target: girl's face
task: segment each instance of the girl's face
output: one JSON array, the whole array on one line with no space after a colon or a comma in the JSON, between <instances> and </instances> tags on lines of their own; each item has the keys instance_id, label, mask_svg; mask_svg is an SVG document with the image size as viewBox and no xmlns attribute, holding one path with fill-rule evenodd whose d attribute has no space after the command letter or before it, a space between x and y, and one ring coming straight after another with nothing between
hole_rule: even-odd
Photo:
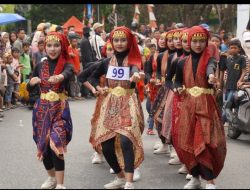
<instances>
[{"instance_id":1,"label":"girl's face","mask_svg":"<svg viewBox=\"0 0 250 190\"><path fill-rule=\"evenodd\" d=\"M182 41L182 47L186 52L190 52L190 47L187 40L185 39L183 40Z\"/></svg>"},{"instance_id":2,"label":"girl's face","mask_svg":"<svg viewBox=\"0 0 250 190\"><path fill-rule=\"evenodd\" d=\"M4 43L7 43L9 39L9 34L6 33L3 37L2 35L2 39Z\"/></svg>"},{"instance_id":3,"label":"girl's face","mask_svg":"<svg viewBox=\"0 0 250 190\"><path fill-rule=\"evenodd\" d=\"M173 39L172 38L168 38L167 41L167 45L171 51L172 50L175 49Z\"/></svg>"},{"instance_id":4,"label":"girl's face","mask_svg":"<svg viewBox=\"0 0 250 190\"><path fill-rule=\"evenodd\" d=\"M15 59L19 59L20 55L20 52L13 51L15 52L13 52L13 56Z\"/></svg>"},{"instance_id":5,"label":"girl's face","mask_svg":"<svg viewBox=\"0 0 250 190\"><path fill-rule=\"evenodd\" d=\"M45 38L45 35L42 31L39 37L39 40L37 41L39 41L43 40L44 42Z\"/></svg>"},{"instance_id":6,"label":"girl's face","mask_svg":"<svg viewBox=\"0 0 250 190\"><path fill-rule=\"evenodd\" d=\"M176 37L173 38L174 47L177 49L181 49L182 48L182 44L180 38Z\"/></svg>"},{"instance_id":7,"label":"girl's face","mask_svg":"<svg viewBox=\"0 0 250 190\"><path fill-rule=\"evenodd\" d=\"M218 38L214 37L212 37L211 40L212 43L216 45L216 47L218 47L219 48L221 44L221 42Z\"/></svg>"},{"instance_id":8,"label":"girl's face","mask_svg":"<svg viewBox=\"0 0 250 190\"><path fill-rule=\"evenodd\" d=\"M48 41L46 44L46 51L49 57L49 58L53 60L58 58L61 52L61 43L59 41L51 40L52 41Z\"/></svg>"},{"instance_id":9,"label":"girl's face","mask_svg":"<svg viewBox=\"0 0 250 190\"><path fill-rule=\"evenodd\" d=\"M165 38L160 38L158 43L160 48L165 48L166 46Z\"/></svg>"},{"instance_id":10,"label":"girl's face","mask_svg":"<svg viewBox=\"0 0 250 190\"><path fill-rule=\"evenodd\" d=\"M9 55L7 58L7 63L10 64L13 62L13 58L12 55Z\"/></svg>"},{"instance_id":11,"label":"girl's face","mask_svg":"<svg viewBox=\"0 0 250 190\"><path fill-rule=\"evenodd\" d=\"M199 53L200 53L205 49L207 42L207 40L203 39L198 40L196 39L192 39L191 42L191 48L194 52L198 54Z\"/></svg>"},{"instance_id":12,"label":"girl's face","mask_svg":"<svg viewBox=\"0 0 250 190\"><path fill-rule=\"evenodd\" d=\"M16 41L17 37L16 34L12 33L11 34L10 38L12 42Z\"/></svg>"},{"instance_id":13,"label":"girl's face","mask_svg":"<svg viewBox=\"0 0 250 190\"><path fill-rule=\"evenodd\" d=\"M128 43L127 38L122 37L120 38L115 38L113 39L113 43L114 49L118 52L123 52L127 50Z\"/></svg>"}]
</instances>

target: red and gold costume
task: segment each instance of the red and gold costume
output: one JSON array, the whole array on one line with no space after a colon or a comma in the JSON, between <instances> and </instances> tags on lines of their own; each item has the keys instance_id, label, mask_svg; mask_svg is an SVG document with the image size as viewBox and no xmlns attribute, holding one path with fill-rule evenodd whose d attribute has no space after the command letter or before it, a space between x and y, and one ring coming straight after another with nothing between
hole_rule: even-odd
<instances>
[{"instance_id":1,"label":"red and gold costume","mask_svg":"<svg viewBox=\"0 0 250 190\"><path fill-rule=\"evenodd\" d=\"M175 121L174 129L172 132L173 143L181 162L185 164L189 172L195 167L205 166L207 168L213 173L214 179L218 176L222 169L224 164L226 153L226 144L224 130L221 120L220 114L213 94L213 89L209 86L206 72L208 63L211 56L208 48L206 47L202 53L198 62L197 71L194 78L192 58L192 54L186 59L182 70L183 72L183 84L186 90L184 92L180 97L181 101L178 106L178 116ZM191 39L195 38L198 39L208 39L208 33L202 27L197 26L190 28L188 39L189 44L191 44ZM204 179L204 174L200 168L200 174Z\"/></svg>"}]
</instances>

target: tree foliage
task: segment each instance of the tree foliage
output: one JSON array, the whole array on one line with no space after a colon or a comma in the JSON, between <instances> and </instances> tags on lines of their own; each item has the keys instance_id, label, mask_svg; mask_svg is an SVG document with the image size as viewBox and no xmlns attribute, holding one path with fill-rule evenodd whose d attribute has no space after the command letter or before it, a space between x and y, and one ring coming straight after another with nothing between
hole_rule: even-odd
<instances>
[{"instance_id":1,"label":"tree foliage","mask_svg":"<svg viewBox=\"0 0 250 190\"><path fill-rule=\"evenodd\" d=\"M158 25L162 23L166 25L166 26L170 26L172 22L182 22L187 26L191 26L199 24L203 22L204 23L210 24L211 18L212 16L214 21L215 19L218 26L214 27L218 30L222 27L228 31L232 31L235 25L233 21L236 16L236 5L228 4L227 8L225 8L225 5L201 4L154 4L155 7L153 9ZM27 5L23 4L16 5L16 10L22 12L25 17L32 20L32 29L34 30L39 23L44 22L48 22L61 25L65 23L70 17L74 15L82 22L83 16L83 12L85 4L32 4L32 7L30 11L26 10ZM117 23L120 25L125 25L130 27L133 19L134 11L134 4L116 4L116 13L125 19ZM105 18L105 30L109 31L113 28L113 24L109 23L107 18L112 12L112 4L99 4L99 22L103 21L102 20L102 16L106 17ZM140 24L149 24L149 15L147 9L147 4L140 4L140 18L139 20ZM94 11L94 22L98 22L97 9L98 4L92 4Z\"/></svg>"}]
</instances>

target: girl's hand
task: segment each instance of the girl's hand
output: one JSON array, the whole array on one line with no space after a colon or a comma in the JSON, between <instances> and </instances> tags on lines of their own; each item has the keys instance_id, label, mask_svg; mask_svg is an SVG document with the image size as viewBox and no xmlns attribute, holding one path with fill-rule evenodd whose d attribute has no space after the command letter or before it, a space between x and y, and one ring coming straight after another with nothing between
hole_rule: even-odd
<instances>
[{"instance_id":1,"label":"girl's hand","mask_svg":"<svg viewBox=\"0 0 250 190\"><path fill-rule=\"evenodd\" d=\"M60 75L55 75L50 77L48 81L49 83L54 84L58 83L62 81L63 81L64 77L61 73Z\"/></svg>"},{"instance_id":2,"label":"girl's hand","mask_svg":"<svg viewBox=\"0 0 250 190\"><path fill-rule=\"evenodd\" d=\"M131 82L135 82L136 83L140 80L140 76L138 72L135 72L131 78L130 79Z\"/></svg>"},{"instance_id":3,"label":"girl's hand","mask_svg":"<svg viewBox=\"0 0 250 190\"><path fill-rule=\"evenodd\" d=\"M209 76L208 83L211 84L216 84L217 82L217 80L215 76L213 75L215 74L210 74Z\"/></svg>"},{"instance_id":4,"label":"girl's hand","mask_svg":"<svg viewBox=\"0 0 250 190\"><path fill-rule=\"evenodd\" d=\"M29 84L32 86L37 85L35 84L40 84L41 83L41 79L38 77L34 77L30 80Z\"/></svg>"}]
</instances>

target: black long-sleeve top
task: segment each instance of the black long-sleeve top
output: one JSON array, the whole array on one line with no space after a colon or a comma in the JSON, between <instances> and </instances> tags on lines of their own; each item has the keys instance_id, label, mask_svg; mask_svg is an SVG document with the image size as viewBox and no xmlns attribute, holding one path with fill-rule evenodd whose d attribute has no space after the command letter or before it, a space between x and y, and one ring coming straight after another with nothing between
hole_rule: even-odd
<instances>
[{"instance_id":1,"label":"black long-sleeve top","mask_svg":"<svg viewBox=\"0 0 250 190\"><path fill-rule=\"evenodd\" d=\"M177 65L176 70L175 87L177 88L182 87L183 81L183 71L185 62L188 57L185 57L185 58L178 62ZM191 50L192 62L193 76L189 76L191 77L195 77L193 78L195 79L199 61L202 54L202 53L197 54ZM215 58L211 57L208 61L207 69L206 70L206 74L207 78L208 78L210 74L214 74L216 70L216 62ZM214 86L209 84L209 88L211 88Z\"/></svg>"},{"instance_id":2,"label":"black long-sleeve top","mask_svg":"<svg viewBox=\"0 0 250 190\"><path fill-rule=\"evenodd\" d=\"M65 88L67 90L70 77L72 77L74 73L74 66L70 63L65 63L64 68L61 74L64 76L64 79L62 83L61 84L60 89ZM48 59L49 71L50 75L52 76L55 70L58 59L54 60L49 59L51 58L46 58ZM32 72L32 77L41 77L39 76L41 69L42 71L42 66L43 62L39 62L34 69L33 74ZM27 90L30 91L34 89L36 85L34 86L30 86L29 82L27 85Z\"/></svg>"},{"instance_id":3,"label":"black long-sleeve top","mask_svg":"<svg viewBox=\"0 0 250 190\"><path fill-rule=\"evenodd\" d=\"M106 75L108 70L110 60L112 59L110 58L109 58L102 60L96 67L90 68L91 69L85 71L85 73L83 73L81 78L80 81L83 82L87 81L90 78L96 81L97 83L95 84L99 84L100 81L99 80L102 75ZM127 51L119 53L117 52L115 52L115 54L118 64L119 67L123 66L123 62L124 58L128 55L129 51L128 49ZM130 75L132 76L135 72L139 72L139 70L137 66L133 65L134 66L130 66ZM131 88L135 88L136 85L133 81L131 84ZM90 72L93 71L93 70L95 71L91 74Z\"/></svg>"},{"instance_id":4,"label":"black long-sleeve top","mask_svg":"<svg viewBox=\"0 0 250 190\"><path fill-rule=\"evenodd\" d=\"M176 72L177 63L179 62L181 56L184 54L184 57L188 56L191 53L189 52L184 51L186 50L180 49L182 50L177 50L177 58L174 60L171 59L173 59L173 55L172 54L168 63L168 70L166 78L166 85L170 87L172 90L174 87L174 85L172 80ZM170 61L171 60L171 63Z\"/></svg>"},{"instance_id":5,"label":"black long-sleeve top","mask_svg":"<svg viewBox=\"0 0 250 190\"><path fill-rule=\"evenodd\" d=\"M157 79L161 79L161 63L163 58L164 52L163 52L159 54L157 58L157 70L156 75L157 73ZM169 55L170 55L176 52L176 49L172 50L167 50Z\"/></svg>"}]
</instances>

